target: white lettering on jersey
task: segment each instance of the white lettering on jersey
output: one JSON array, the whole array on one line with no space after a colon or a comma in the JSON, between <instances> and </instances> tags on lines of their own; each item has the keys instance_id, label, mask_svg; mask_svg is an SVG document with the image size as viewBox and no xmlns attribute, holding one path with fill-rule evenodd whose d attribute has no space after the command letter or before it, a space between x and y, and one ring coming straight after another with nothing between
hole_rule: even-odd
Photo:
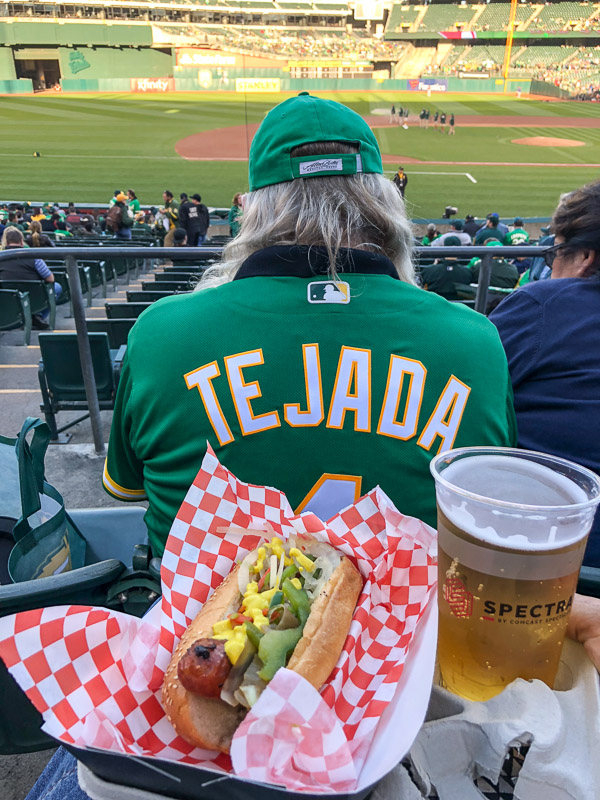
<instances>
[{"instance_id":1,"label":"white lettering on jersey","mask_svg":"<svg viewBox=\"0 0 600 800\"><path fill-rule=\"evenodd\" d=\"M302 346L303 354L304 369L307 404L307 411L300 411L300 404L284 404L284 419L291 426L317 426L324 420L324 407L322 391L319 344L308 344Z\"/></svg>"},{"instance_id":2,"label":"white lettering on jersey","mask_svg":"<svg viewBox=\"0 0 600 800\"><path fill-rule=\"evenodd\" d=\"M430 449L436 437L440 436L442 440L437 453L451 449L457 434L471 389L455 377L451 376L443 391L433 412L419 438L417 444L427 450Z\"/></svg>"},{"instance_id":3,"label":"white lettering on jersey","mask_svg":"<svg viewBox=\"0 0 600 800\"><path fill-rule=\"evenodd\" d=\"M246 367L262 365L264 361L262 348L242 353L225 357L225 364L231 392L241 429L243 435L249 435L280 426L280 420L277 411L270 412L255 416L251 408L250 400L261 397L262 393L257 380L246 384L243 378L242 369Z\"/></svg>"},{"instance_id":4,"label":"white lettering on jersey","mask_svg":"<svg viewBox=\"0 0 600 800\"><path fill-rule=\"evenodd\" d=\"M383 435L405 440L412 438L416 434L425 383L426 370L422 362L395 355L391 355L386 389L380 417L377 432ZM404 385L405 376L408 376L408 391L405 404L403 417L400 422L396 419Z\"/></svg>"},{"instance_id":5,"label":"white lettering on jersey","mask_svg":"<svg viewBox=\"0 0 600 800\"><path fill-rule=\"evenodd\" d=\"M371 351L367 349L361 349L342 346L330 406L327 427L339 429L343 427L346 411L354 412L355 416L354 430L359 431L370 432L371 426Z\"/></svg>"},{"instance_id":6,"label":"white lettering on jersey","mask_svg":"<svg viewBox=\"0 0 600 800\"><path fill-rule=\"evenodd\" d=\"M196 386L202 399L207 416L221 445L228 444L234 440L233 436L222 411L212 384L212 380L221 374L216 360L184 375L188 390Z\"/></svg>"}]
</instances>

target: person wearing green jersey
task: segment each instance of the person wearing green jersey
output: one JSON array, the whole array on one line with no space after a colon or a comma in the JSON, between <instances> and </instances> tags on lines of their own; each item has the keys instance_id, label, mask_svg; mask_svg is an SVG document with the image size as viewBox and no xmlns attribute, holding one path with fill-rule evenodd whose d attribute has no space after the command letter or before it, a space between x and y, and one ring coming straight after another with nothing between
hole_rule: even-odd
<instances>
[{"instance_id":1,"label":"person wearing green jersey","mask_svg":"<svg viewBox=\"0 0 600 800\"><path fill-rule=\"evenodd\" d=\"M326 520L378 484L402 512L436 524L435 488L428 469L431 458L442 450L469 445L513 446L516 434L508 368L496 329L484 316L418 287L412 261L413 232L398 191L385 177L378 143L366 122L346 106L302 93L270 110L254 137L249 156L249 192L244 201L244 222L237 237L224 249L222 261L207 270L195 292L168 297L149 306L132 329L117 394L103 485L112 496L129 502L148 498L146 520L153 554L161 556L174 518L201 465L208 441L222 463L242 481L282 489L297 512L310 510Z\"/></svg>"},{"instance_id":2,"label":"person wearing green jersey","mask_svg":"<svg viewBox=\"0 0 600 800\"><path fill-rule=\"evenodd\" d=\"M504 239L504 244L515 246L529 244L530 238L528 232L523 227L523 221L519 218L515 218L513 224L513 229L507 233Z\"/></svg>"},{"instance_id":3,"label":"person wearing green jersey","mask_svg":"<svg viewBox=\"0 0 600 800\"><path fill-rule=\"evenodd\" d=\"M134 217L141 210L141 206L139 201L134 190L130 189L127 192L127 205L131 212Z\"/></svg>"}]
</instances>

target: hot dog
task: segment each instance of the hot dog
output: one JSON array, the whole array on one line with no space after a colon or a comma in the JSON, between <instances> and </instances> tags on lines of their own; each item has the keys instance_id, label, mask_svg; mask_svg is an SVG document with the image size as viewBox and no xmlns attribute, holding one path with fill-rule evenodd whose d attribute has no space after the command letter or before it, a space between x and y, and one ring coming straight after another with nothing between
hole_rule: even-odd
<instances>
[{"instance_id":1,"label":"hot dog","mask_svg":"<svg viewBox=\"0 0 600 800\"><path fill-rule=\"evenodd\" d=\"M236 729L279 668L286 667L299 673L318 690L325 683L341 654L363 583L360 574L352 562L327 544L300 538L285 542L275 537L250 553L220 584L184 633L165 674L162 690L163 703L169 720L179 735L196 746L228 753Z\"/></svg>"}]
</instances>

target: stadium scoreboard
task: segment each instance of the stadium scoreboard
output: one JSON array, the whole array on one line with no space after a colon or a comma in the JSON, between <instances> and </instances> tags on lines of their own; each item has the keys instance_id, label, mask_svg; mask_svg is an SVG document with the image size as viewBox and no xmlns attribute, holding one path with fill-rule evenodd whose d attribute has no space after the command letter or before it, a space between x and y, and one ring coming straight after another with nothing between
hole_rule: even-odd
<instances>
[{"instance_id":1,"label":"stadium scoreboard","mask_svg":"<svg viewBox=\"0 0 600 800\"><path fill-rule=\"evenodd\" d=\"M368 62L334 61L289 61L287 67L291 78L311 79L318 78L372 78L373 67L372 63Z\"/></svg>"}]
</instances>

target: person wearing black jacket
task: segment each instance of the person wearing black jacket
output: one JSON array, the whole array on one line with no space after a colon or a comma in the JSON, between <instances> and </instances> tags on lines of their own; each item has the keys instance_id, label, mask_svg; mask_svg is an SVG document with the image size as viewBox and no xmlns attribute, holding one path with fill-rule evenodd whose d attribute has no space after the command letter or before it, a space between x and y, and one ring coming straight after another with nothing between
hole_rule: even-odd
<instances>
[{"instance_id":1,"label":"person wearing black jacket","mask_svg":"<svg viewBox=\"0 0 600 800\"><path fill-rule=\"evenodd\" d=\"M195 193L191 198L182 203L179 210L179 224L187 232L187 244L190 246L197 246L205 241L207 232L209 225L209 213L208 209L201 201L201 196Z\"/></svg>"}]
</instances>

